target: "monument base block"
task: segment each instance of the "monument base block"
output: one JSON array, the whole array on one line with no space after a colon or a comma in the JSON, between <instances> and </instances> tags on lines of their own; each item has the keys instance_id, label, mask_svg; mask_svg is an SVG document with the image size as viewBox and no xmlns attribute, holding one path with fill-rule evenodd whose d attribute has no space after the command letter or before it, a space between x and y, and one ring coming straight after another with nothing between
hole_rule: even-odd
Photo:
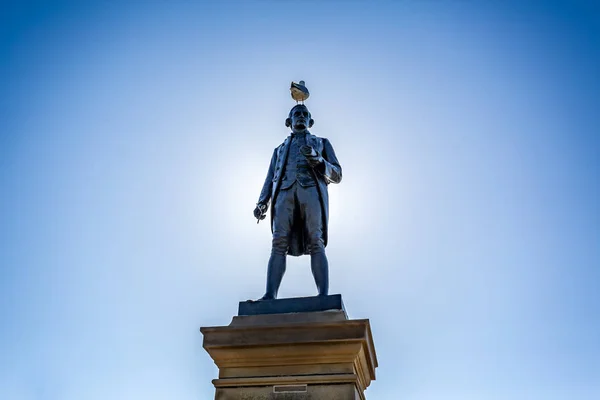
<instances>
[{"instance_id":1,"label":"monument base block","mask_svg":"<svg viewBox=\"0 0 600 400\"><path fill-rule=\"evenodd\" d=\"M365 400L364 391L375 378L377 360L368 319L348 320L340 295L308 298L272 300L268 304L261 302L252 304L240 303L240 315L234 317L230 325L218 327L204 327L200 329L204 336L203 346L212 358L219 369L219 378L212 381L216 389L215 400L309 400ZM302 311L304 303L311 311ZM294 312L285 312L290 308Z\"/></svg>"}]
</instances>

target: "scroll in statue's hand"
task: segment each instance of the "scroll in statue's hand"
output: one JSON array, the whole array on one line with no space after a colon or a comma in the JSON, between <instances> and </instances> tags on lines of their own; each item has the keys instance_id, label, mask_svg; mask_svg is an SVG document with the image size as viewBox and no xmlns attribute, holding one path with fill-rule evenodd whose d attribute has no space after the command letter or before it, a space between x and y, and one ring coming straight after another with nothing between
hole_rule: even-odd
<instances>
[{"instance_id":1,"label":"scroll in statue's hand","mask_svg":"<svg viewBox=\"0 0 600 400\"><path fill-rule=\"evenodd\" d=\"M304 155L308 162L311 167L316 167L320 165L323 161L323 159L319 153L312 147L307 145L303 145L300 149L301 153Z\"/></svg>"}]
</instances>

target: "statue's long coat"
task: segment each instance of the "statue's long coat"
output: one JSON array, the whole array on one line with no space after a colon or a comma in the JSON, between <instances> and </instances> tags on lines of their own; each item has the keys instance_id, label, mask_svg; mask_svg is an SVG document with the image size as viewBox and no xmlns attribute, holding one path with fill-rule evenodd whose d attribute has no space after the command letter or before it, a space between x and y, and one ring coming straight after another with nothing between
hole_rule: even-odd
<instances>
[{"instance_id":1,"label":"statue's long coat","mask_svg":"<svg viewBox=\"0 0 600 400\"><path fill-rule=\"evenodd\" d=\"M327 139L308 134L307 139L307 144L313 147L324 159L323 164L311 170L317 183L317 188L319 193L323 219L323 242L326 247L328 239L328 197L327 184L332 183L339 183L342 178L342 171L332 146ZM270 165L258 202L268 205L270 200L273 205L275 204L284 173L292 137L290 135L283 143L274 150ZM296 220L300 217L295 215L287 254L294 256L299 256L303 254L308 254L308 247L304 235L303 222ZM274 206L271 209L271 230L273 230L273 222L278 217Z\"/></svg>"}]
</instances>

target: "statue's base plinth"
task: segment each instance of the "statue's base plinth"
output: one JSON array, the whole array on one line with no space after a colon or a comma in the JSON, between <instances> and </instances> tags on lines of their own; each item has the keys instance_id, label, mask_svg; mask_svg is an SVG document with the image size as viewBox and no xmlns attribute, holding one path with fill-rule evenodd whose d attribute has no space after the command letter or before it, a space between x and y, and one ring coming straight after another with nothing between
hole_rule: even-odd
<instances>
[{"instance_id":1,"label":"statue's base plinth","mask_svg":"<svg viewBox=\"0 0 600 400\"><path fill-rule=\"evenodd\" d=\"M377 361L370 328L369 320L349 320L343 308L340 295L307 298L274 300L266 302L251 302L248 306L251 310L244 308L248 302L240 303L240 314L253 314L235 316L229 326L200 328L205 338L203 345L219 369L219 379L212 380L216 390L215 400L246 400L303 399L352 400L365 399L364 391L375 377ZM312 309L326 309L317 311L303 311L302 303ZM282 312L286 305L292 307L296 312Z\"/></svg>"},{"instance_id":2,"label":"statue's base plinth","mask_svg":"<svg viewBox=\"0 0 600 400\"><path fill-rule=\"evenodd\" d=\"M278 299L274 300L253 301L239 302L238 316L273 314L282 314L306 312L331 311L334 310L341 311L345 311L341 295L338 294L334 295L297 298Z\"/></svg>"}]
</instances>

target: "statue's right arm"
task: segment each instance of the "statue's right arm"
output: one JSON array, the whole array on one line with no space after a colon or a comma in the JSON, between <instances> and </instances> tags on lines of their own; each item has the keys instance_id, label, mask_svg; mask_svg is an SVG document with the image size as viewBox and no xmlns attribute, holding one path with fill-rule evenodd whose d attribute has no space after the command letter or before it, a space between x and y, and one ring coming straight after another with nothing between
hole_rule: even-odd
<instances>
[{"instance_id":1,"label":"statue's right arm","mask_svg":"<svg viewBox=\"0 0 600 400\"><path fill-rule=\"evenodd\" d=\"M268 206L271 198L273 179L275 171L277 159L277 149L275 149L273 153L269 168L267 174L266 178L264 183L258 200L258 204L263 204Z\"/></svg>"}]
</instances>

